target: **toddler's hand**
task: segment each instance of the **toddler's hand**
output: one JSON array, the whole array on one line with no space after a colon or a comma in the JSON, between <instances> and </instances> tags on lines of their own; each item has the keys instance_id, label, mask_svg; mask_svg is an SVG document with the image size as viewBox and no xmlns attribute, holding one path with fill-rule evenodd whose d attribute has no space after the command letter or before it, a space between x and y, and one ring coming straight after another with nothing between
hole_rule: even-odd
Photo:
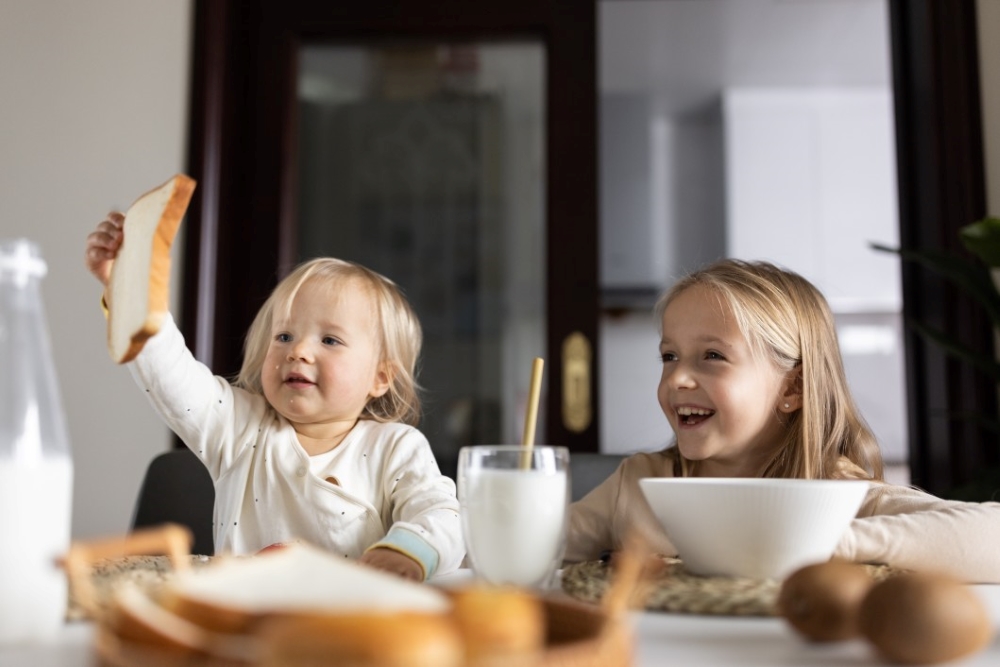
<instances>
[{"instance_id":1,"label":"toddler's hand","mask_svg":"<svg viewBox=\"0 0 1000 667\"><path fill-rule=\"evenodd\" d=\"M86 238L85 263L87 268L103 285L107 286L110 276L111 267L122 243L124 215L118 212L111 212L106 219L99 223L96 230Z\"/></svg>"},{"instance_id":2,"label":"toddler's hand","mask_svg":"<svg viewBox=\"0 0 1000 667\"><path fill-rule=\"evenodd\" d=\"M388 572L395 574L412 581L423 581L423 569L415 560L389 548L376 548L368 551L359 559L360 563Z\"/></svg>"}]
</instances>

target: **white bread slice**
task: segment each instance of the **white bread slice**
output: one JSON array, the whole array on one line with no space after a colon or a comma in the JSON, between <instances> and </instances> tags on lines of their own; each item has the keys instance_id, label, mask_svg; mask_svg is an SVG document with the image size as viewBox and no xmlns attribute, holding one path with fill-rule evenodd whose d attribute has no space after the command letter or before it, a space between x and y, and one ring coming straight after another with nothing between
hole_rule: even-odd
<instances>
[{"instance_id":1,"label":"white bread slice","mask_svg":"<svg viewBox=\"0 0 1000 667\"><path fill-rule=\"evenodd\" d=\"M176 574L163 591L162 603L167 609L197 625L215 632L243 633L249 631L261 619L285 616L334 615L338 614L383 616L406 614L447 617L453 604L442 590L370 568L307 544L297 543L279 550L266 552L250 558L224 558L207 566Z\"/></svg>"},{"instance_id":2,"label":"white bread slice","mask_svg":"<svg viewBox=\"0 0 1000 667\"><path fill-rule=\"evenodd\" d=\"M170 251L173 240L189 203L196 184L194 179L179 173L162 185L140 196L126 211L123 232L123 241L112 267L107 290L108 316L108 346L111 357L116 363L125 363L135 358L141 350L147 339L158 332L169 307Z\"/></svg>"}]
</instances>

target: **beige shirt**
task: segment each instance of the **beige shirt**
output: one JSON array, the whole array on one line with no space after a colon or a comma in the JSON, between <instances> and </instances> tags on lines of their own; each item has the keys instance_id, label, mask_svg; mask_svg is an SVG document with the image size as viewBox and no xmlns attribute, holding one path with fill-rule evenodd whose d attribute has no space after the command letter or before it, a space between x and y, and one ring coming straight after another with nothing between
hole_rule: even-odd
<instances>
[{"instance_id":1,"label":"beige shirt","mask_svg":"<svg viewBox=\"0 0 1000 667\"><path fill-rule=\"evenodd\" d=\"M904 569L942 572L968 582L983 583L1000 583L1000 502L973 503L943 500L917 489L876 482L872 484L864 503L836 549L834 556L858 562L885 563ZM586 496L572 505L566 560L572 562L597 559L603 550L620 549L627 530L634 526L658 553L676 557L677 552L644 498L637 480L646 477L673 477L675 457L667 450L637 454L627 458L611 476Z\"/></svg>"}]
</instances>

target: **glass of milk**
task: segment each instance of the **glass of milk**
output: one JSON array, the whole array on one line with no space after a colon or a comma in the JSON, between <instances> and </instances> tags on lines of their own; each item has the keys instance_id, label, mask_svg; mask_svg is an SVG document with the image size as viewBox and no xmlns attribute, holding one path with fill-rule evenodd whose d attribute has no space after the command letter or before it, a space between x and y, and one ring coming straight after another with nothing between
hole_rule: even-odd
<instances>
[{"instance_id":1,"label":"glass of milk","mask_svg":"<svg viewBox=\"0 0 1000 667\"><path fill-rule=\"evenodd\" d=\"M484 445L461 448L458 467L458 496L461 504L463 532L469 561L476 576L491 583L546 588L552 585L563 556L567 527L567 510L569 498L569 452L565 447L539 446L528 448L517 445Z\"/></svg>"}]
</instances>

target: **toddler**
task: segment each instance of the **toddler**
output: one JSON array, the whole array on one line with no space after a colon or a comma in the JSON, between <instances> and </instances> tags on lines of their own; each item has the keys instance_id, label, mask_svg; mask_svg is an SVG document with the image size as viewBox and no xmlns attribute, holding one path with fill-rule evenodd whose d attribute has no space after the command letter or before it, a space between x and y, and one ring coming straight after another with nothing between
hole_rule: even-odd
<instances>
[{"instance_id":1,"label":"toddler","mask_svg":"<svg viewBox=\"0 0 1000 667\"><path fill-rule=\"evenodd\" d=\"M192 356L170 316L128 368L165 422L206 465L215 484L214 532L216 551L250 555L272 545L302 540L417 581L458 568L464 555L454 482L441 474L426 438L414 427L420 415L414 371L422 340L420 323L395 283L357 264L323 257L302 264L276 286L248 330L242 368L233 384L215 375ZM86 266L105 286L123 237L123 215L112 212L86 240Z\"/></svg>"},{"instance_id":2,"label":"toddler","mask_svg":"<svg viewBox=\"0 0 1000 667\"><path fill-rule=\"evenodd\" d=\"M913 488L890 485L883 482L881 454L875 438L862 418L848 389L831 312L819 290L801 276L766 263L723 260L683 278L659 300L655 311L660 321L662 373L657 393L661 407L676 435L675 444L660 452L636 454L626 459L613 475L573 506L566 560L590 560L620 548L629 526L637 526L660 554L678 554L643 497L637 481L644 477L719 477L844 478L870 480L870 490L858 514L836 549L836 557L861 562L886 563L900 568L945 572L969 582L1000 583L1000 504L945 501Z\"/></svg>"}]
</instances>

